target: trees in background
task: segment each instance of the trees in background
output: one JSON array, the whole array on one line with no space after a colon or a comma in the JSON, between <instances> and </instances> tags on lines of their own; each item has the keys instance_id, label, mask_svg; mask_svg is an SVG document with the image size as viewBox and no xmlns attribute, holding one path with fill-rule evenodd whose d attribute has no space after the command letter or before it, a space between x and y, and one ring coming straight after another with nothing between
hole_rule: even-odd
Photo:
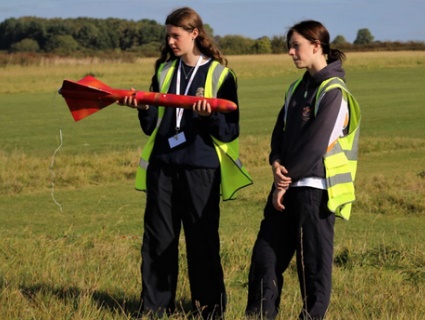
<instances>
[{"instance_id":1,"label":"trees in background","mask_svg":"<svg viewBox=\"0 0 425 320\"><path fill-rule=\"evenodd\" d=\"M165 36L165 31L163 27L155 21L146 19L138 21L132 21L121 19L110 18L106 19L84 18L66 19L48 19L33 17L24 17L22 18L9 18L0 23L0 50L13 52L20 51L28 51L28 48L32 47L34 51L60 53L70 53L78 51L91 51L120 50L124 51L142 47L146 45L152 46L152 44L162 42Z\"/></svg>"},{"instance_id":2,"label":"trees in background","mask_svg":"<svg viewBox=\"0 0 425 320\"><path fill-rule=\"evenodd\" d=\"M333 45L337 46L343 44L347 44L348 42L345 38L345 37L341 35L337 35L332 42Z\"/></svg>"},{"instance_id":3,"label":"trees in background","mask_svg":"<svg viewBox=\"0 0 425 320\"><path fill-rule=\"evenodd\" d=\"M365 28L358 30L356 40L355 38L354 44L359 45L365 45L373 43L374 39L373 35L372 34L369 29Z\"/></svg>"},{"instance_id":4,"label":"trees in background","mask_svg":"<svg viewBox=\"0 0 425 320\"><path fill-rule=\"evenodd\" d=\"M137 54L139 56L157 56L159 48L163 45L166 34L164 26L153 20L145 19L137 21L113 18L101 19L83 17L63 19L59 18L48 19L35 17L24 17L20 18L9 18L0 23L0 51L11 52L38 52L62 55L73 55L82 54L87 55L105 52ZM285 36L262 37L257 39L253 39L239 35L214 36L214 30L206 24L206 31L214 38L223 52L227 55L240 54L265 54L272 53L277 54L287 52L286 40ZM374 42L374 37L368 28L359 29L354 44L349 43L343 35L337 35L332 42L333 46L346 50L374 50L383 49L388 50L400 48L418 50L425 50L425 44L412 42L405 43Z\"/></svg>"}]
</instances>

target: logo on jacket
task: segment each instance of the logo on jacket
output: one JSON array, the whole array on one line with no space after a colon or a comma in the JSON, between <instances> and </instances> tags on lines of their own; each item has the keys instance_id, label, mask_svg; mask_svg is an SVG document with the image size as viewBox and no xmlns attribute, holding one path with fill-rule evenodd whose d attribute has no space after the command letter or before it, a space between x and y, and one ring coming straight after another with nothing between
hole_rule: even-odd
<instances>
[{"instance_id":1,"label":"logo on jacket","mask_svg":"<svg viewBox=\"0 0 425 320\"><path fill-rule=\"evenodd\" d=\"M304 107L303 106L302 113L302 118L301 116L302 121L306 122L310 119L311 115L311 111L312 111L310 106L309 105Z\"/></svg>"},{"instance_id":2,"label":"logo on jacket","mask_svg":"<svg viewBox=\"0 0 425 320\"><path fill-rule=\"evenodd\" d=\"M202 87L198 87L196 91L196 96L200 97L204 97L204 88Z\"/></svg>"}]
</instances>

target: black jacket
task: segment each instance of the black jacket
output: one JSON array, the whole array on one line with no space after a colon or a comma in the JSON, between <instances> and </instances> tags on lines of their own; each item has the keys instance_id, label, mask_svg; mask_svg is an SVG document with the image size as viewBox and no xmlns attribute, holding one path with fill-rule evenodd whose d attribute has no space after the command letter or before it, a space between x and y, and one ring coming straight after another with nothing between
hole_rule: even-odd
<instances>
[{"instance_id":1,"label":"black jacket","mask_svg":"<svg viewBox=\"0 0 425 320\"><path fill-rule=\"evenodd\" d=\"M271 145L271 152L269 158L270 164L279 159L281 164L288 170L288 175L294 182L307 177L325 177L325 171L323 161L323 157L327 150L330 137L340 109L342 98L342 93L340 89L334 89L327 92L321 101L319 110L315 117L314 112L315 96L320 85L323 81L336 76L344 79L345 73L339 60L331 63L312 77L308 72L305 73L300 83L296 89L289 104L286 120L286 128L283 132L285 111L283 106L279 114L272 134Z\"/></svg>"},{"instance_id":2,"label":"black jacket","mask_svg":"<svg viewBox=\"0 0 425 320\"><path fill-rule=\"evenodd\" d=\"M162 121L156 137L154 147L149 162L154 162L200 168L219 168L219 161L212 142L211 135L223 142L230 142L239 136L239 109L229 113L223 113L213 112L211 116L205 117L200 116L191 110L185 109L183 115L180 132L184 132L186 140L186 142L171 149L168 141L176 132L176 109L167 107ZM237 87L237 82L232 72L229 72L217 94L217 98L226 99L235 102L238 106ZM158 114L157 107L151 106L147 111L139 111L139 120L142 128L145 134L151 135L155 128ZM211 59L210 62L200 66L188 91L188 95L195 96L198 88L205 88L205 83L208 70L211 64ZM176 83L177 67L176 69L168 93L176 94ZM182 75L180 93L184 93L188 81ZM156 80L152 85L153 91L159 92L159 85ZM186 67L188 74L190 67L182 64L182 67Z\"/></svg>"}]
</instances>

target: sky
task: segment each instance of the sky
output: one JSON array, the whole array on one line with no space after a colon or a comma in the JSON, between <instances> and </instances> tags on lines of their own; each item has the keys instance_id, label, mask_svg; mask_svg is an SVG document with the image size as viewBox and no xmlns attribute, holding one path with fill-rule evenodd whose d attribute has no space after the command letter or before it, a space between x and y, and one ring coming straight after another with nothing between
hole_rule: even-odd
<instances>
[{"instance_id":1,"label":"sky","mask_svg":"<svg viewBox=\"0 0 425 320\"><path fill-rule=\"evenodd\" d=\"M265 36L271 37L285 35L289 27L302 20L311 19L320 21L327 27L332 40L338 35L344 36L347 41L353 42L356 38L359 29L368 28L376 41L425 41L425 0L419 0L269 0L119 0L18 0L10 1L2 0L0 4L0 22L12 17L33 16L44 18L71 18L82 17L105 18L111 17L132 20L151 19L163 24L167 15L173 10L182 6L190 6L199 13L204 23L208 24L213 30L215 35L239 35L255 39Z\"/></svg>"}]
</instances>

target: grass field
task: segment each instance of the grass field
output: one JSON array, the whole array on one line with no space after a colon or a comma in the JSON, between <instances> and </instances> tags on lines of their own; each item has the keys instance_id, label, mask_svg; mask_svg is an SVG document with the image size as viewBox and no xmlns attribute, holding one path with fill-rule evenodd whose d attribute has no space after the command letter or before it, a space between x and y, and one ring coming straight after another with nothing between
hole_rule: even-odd
<instances>
[{"instance_id":1,"label":"grass field","mask_svg":"<svg viewBox=\"0 0 425 320\"><path fill-rule=\"evenodd\" d=\"M8 66L0 69L0 319L131 319L137 310L140 287L140 250L145 195L134 190L134 175L140 151L147 139L140 130L135 110L111 106L79 122L74 122L62 98L57 92L64 79L77 80L90 72L112 87L147 89L153 69L153 59L144 59L133 64L88 60L47 60L38 66ZM337 221L336 230L332 299L328 319L425 319L425 114L423 110L425 69L425 52L377 52L373 53L349 53L346 65L348 86L362 106L362 121L356 201L350 222ZM295 69L288 56L228 56L231 65L238 75L241 118L241 157L255 183L240 192L237 200L223 203L221 225L222 254L229 305L226 319L243 319L246 297L249 260L271 181L270 169L267 163L270 135L287 86L303 73ZM295 265L291 265L286 275L279 319L296 319L301 306ZM184 242L182 238L180 278L177 297L181 312L171 319L188 319L190 296L186 272Z\"/></svg>"}]
</instances>

